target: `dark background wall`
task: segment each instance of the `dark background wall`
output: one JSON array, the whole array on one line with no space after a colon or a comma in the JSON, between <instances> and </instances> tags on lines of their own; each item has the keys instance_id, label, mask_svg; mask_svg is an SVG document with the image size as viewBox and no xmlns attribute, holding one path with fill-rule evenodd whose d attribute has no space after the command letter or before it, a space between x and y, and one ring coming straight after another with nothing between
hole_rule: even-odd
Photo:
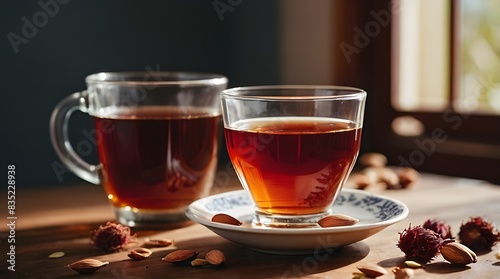
<instances>
[{"instance_id":1,"label":"dark background wall","mask_svg":"<svg viewBox=\"0 0 500 279\"><path fill-rule=\"evenodd\" d=\"M142 71L149 67L166 71L190 71L211 72L226 75L230 81L229 86L279 83L279 1L256 0L248 1L225 0L113 1L84 1L54 0L28 1L5 0L0 2L0 50L1 56L0 79L1 108L0 115L2 130L0 138L0 169L6 169L8 164L16 164L17 186L22 187L35 187L82 182L75 176L67 171L58 178L52 166L56 162L60 162L52 148L49 135L49 118L54 107L62 98L74 92L85 89L84 77L90 74L103 71ZM70 136L73 142L88 140L84 132L92 130L89 118L82 113L75 113L71 120ZM96 163L95 151L83 157L90 162Z\"/></svg>"}]
</instances>

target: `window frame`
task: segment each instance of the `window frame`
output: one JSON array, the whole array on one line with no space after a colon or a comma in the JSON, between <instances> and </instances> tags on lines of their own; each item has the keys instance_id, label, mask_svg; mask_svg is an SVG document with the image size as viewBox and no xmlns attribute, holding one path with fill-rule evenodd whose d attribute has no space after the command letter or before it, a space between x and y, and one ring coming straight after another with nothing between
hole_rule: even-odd
<instances>
[{"instance_id":1,"label":"window frame","mask_svg":"<svg viewBox=\"0 0 500 279\"><path fill-rule=\"evenodd\" d=\"M393 20L375 36L371 37L370 43L357 53L350 56L350 61L346 61L345 53L339 48L333 50L332 61L334 65L332 83L361 87L368 92L363 139L361 152L380 152L386 155L391 165L413 167L420 171L486 180L500 185L500 115L470 114L456 112L451 105L451 100L457 96L457 82L460 71L459 66L458 23L460 19L459 0L452 0L450 22L451 26L450 77L450 100L448 108L441 112L411 111L413 112L397 111L391 104L392 75L391 56L393 35L391 31ZM333 8L333 47L338 46L342 43L353 42L354 28L366 26L373 20L373 12L381 11L395 4L389 0L376 0L372 1L354 0L335 1ZM392 121L399 116L411 116L422 122L425 128L424 135L416 137L400 136L393 132L391 126Z\"/></svg>"}]
</instances>

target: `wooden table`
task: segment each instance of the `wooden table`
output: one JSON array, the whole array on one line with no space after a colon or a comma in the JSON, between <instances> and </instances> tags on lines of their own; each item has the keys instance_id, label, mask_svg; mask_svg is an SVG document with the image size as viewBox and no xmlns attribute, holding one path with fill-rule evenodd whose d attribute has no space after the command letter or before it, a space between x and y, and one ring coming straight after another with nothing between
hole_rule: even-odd
<instances>
[{"instance_id":1,"label":"wooden table","mask_svg":"<svg viewBox=\"0 0 500 279\"><path fill-rule=\"evenodd\" d=\"M376 263L385 268L390 274L378 278L395 278L389 271L404 261L403 253L396 247L399 232L411 225L422 224L426 219L438 217L449 223L455 237L462 222L472 216L482 216L498 226L500 222L500 187L478 181L423 174L413 189L403 190L366 189L403 201L410 209L409 217L400 222L363 241L349 245L338 250L326 260L316 262L310 255L290 256L263 254L224 239L199 224L192 224L183 227L154 231L134 230L141 241L147 238L167 238L175 240L174 246L153 249L154 254L144 261L131 261L127 256L128 251L106 254L89 245L89 232L114 217L111 208L101 187L88 185L79 185L26 190L17 189L15 231L4 225L1 230L0 278L191 278L276 278L293 277L316 278L352 278L360 263ZM423 269L415 269L415 278L500 278L500 261L494 257L495 250L500 250L500 244L490 252L479 255L477 263L464 267L451 266L441 256ZM228 262L221 268L180 266L162 262L161 258L175 249L190 249L203 253L213 249L221 249L226 255ZM111 263L91 275L80 275L65 267L70 263L85 258L93 258ZM15 238L15 271L7 270L6 257L9 252L6 238L13 233ZM213 189L215 193L240 188L238 181L233 177L226 187ZM66 253L62 258L48 259L50 254L59 251ZM3 221L9 223L6 213L2 210Z\"/></svg>"}]
</instances>

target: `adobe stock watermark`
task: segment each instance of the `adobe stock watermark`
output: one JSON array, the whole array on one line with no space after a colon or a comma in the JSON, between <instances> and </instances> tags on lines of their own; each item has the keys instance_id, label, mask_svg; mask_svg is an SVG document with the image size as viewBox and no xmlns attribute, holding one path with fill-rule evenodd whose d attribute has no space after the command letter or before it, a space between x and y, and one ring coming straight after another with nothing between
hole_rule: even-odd
<instances>
[{"instance_id":1,"label":"adobe stock watermark","mask_svg":"<svg viewBox=\"0 0 500 279\"><path fill-rule=\"evenodd\" d=\"M84 158L90 156L98 145L102 142L102 139L105 134L111 133L116 129L111 119L101 119L100 124L100 129L93 128L92 130L82 129L81 134L84 138L74 145L76 148L76 152L79 156ZM136 104L146 99L148 91L153 90L158 86L154 84L149 85L144 85L127 95L127 98L122 100L124 106ZM65 174L71 171L62 163L58 161L52 161L51 167L59 182L62 182ZM153 68L149 65L145 67L147 74L143 77L143 81L155 80L160 81L161 79L157 73L161 72L159 63Z\"/></svg>"},{"instance_id":2,"label":"adobe stock watermark","mask_svg":"<svg viewBox=\"0 0 500 279\"><path fill-rule=\"evenodd\" d=\"M65 5L69 3L70 0L39 0L38 3L40 9L31 16L31 19L25 16L21 18L22 25L19 33L10 32L7 34L7 38L14 52L17 54L20 50L19 48L21 44L28 44L30 40L34 38L38 33L40 28L44 27L49 23L49 19L55 17L59 13L61 5Z\"/></svg>"},{"instance_id":3,"label":"adobe stock watermark","mask_svg":"<svg viewBox=\"0 0 500 279\"><path fill-rule=\"evenodd\" d=\"M354 35L352 44L345 42L341 42L339 46L347 62L350 63L352 62L351 56L354 54L358 54L371 43L371 39L379 35L382 29L387 27L391 21L394 14L400 13L400 1L389 1L387 9L382 10L378 11L371 10L370 14L374 19L365 24L364 28L354 27L355 36Z\"/></svg>"},{"instance_id":4,"label":"adobe stock watermark","mask_svg":"<svg viewBox=\"0 0 500 279\"><path fill-rule=\"evenodd\" d=\"M448 141L448 136L443 128L435 128L428 134L431 136L424 138L417 138L413 141L416 147L409 153L407 157L400 155L397 158L400 167L417 167L422 165L428 157L432 156L436 151L438 145ZM450 126L451 130L456 130L460 128L464 121L470 116L470 112L477 106L477 99L480 93L481 86L479 86L473 95L468 96L464 101L462 106L463 112L460 113L454 112L450 107L443 112L442 119L445 124Z\"/></svg>"},{"instance_id":5,"label":"adobe stock watermark","mask_svg":"<svg viewBox=\"0 0 500 279\"><path fill-rule=\"evenodd\" d=\"M240 5L243 1L244 0L214 0L212 3L214 9L218 16L220 21L224 21L224 13L229 12L233 12L235 8L236 7Z\"/></svg>"},{"instance_id":6,"label":"adobe stock watermark","mask_svg":"<svg viewBox=\"0 0 500 279\"><path fill-rule=\"evenodd\" d=\"M337 246L336 241L332 235L328 235L325 237L317 237L316 240L318 244L311 255L305 257L299 265L296 264L292 266L282 274L280 278L295 278L309 275L315 273L318 269L321 262L328 260L335 251L333 247Z\"/></svg>"}]
</instances>

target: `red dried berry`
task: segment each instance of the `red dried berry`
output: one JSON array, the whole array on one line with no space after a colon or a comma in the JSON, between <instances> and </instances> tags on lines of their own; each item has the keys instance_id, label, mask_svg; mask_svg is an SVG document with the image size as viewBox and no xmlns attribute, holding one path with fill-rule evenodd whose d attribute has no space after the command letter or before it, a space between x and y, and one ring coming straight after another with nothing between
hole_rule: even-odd
<instances>
[{"instance_id":1,"label":"red dried berry","mask_svg":"<svg viewBox=\"0 0 500 279\"><path fill-rule=\"evenodd\" d=\"M131 231L129 227L115 222L108 222L104 225L102 225L97 229L91 232L91 243L100 249L108 252L117 251L124 249L129 243L137 242L136 234L131 235Z\"/></svg>"},{"instance_id":2,"label":"red dried berry","mask_svg":"<svg viewBox=\"0 0 500 279\"><path fill-rule=\"evenodd\" d=\"M440 249L444 244L449 242L453 242L453 240L443 240L440 235L432 230L424 228L420 226L411 227L411 224L408 228L399 233L400 237L397 246L404 252L406 257L413 259L419 262L427 263L436 257L439 253Z\"/></svg>"},{"instance_id":3,"label":"red dried berry","mask_svg":"<svg viewBox=\"0 0 500 279\"><path fill-rule=\"evenodd\" d=\"M474 251L486 251L491 250L491 247L495 245L500 239L500 235L498 231L492 226L492 224L486 221L481 217L471 217L466 223L462 223L458 236L460 239L461 243L465 245Z\"/></svg>"},{"instance_id":4,"label":"red dried berry","mask_svg":"<svg viewBox=\"0 0 500 279\"><path fill-rule=\"evenodd\" d=\"M430 219L426 221L425 221L422 227L428 229L429 229L437 233L441 236L443 240L446 239L451 239L452 237L451 231L451 227L443 221L439 219Z\"/></svg>"}]
</instances>

